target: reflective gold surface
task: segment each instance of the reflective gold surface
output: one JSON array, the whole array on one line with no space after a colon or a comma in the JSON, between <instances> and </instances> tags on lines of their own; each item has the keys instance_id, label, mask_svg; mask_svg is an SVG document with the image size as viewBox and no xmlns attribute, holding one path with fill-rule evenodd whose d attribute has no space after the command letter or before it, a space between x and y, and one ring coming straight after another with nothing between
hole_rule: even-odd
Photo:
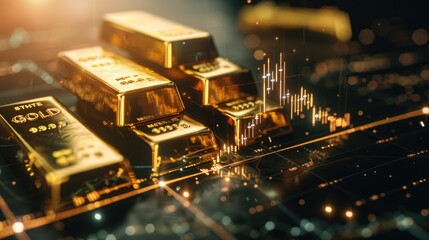
<instances>
[{"instance_id":1,"label":"reflective gold surface","mask_svg":"<svg viewBox=\"0 0 429 240\"><path fill-rule=\"evenodd\" d=\"M140 178L156 177L170 173L175 172L207 162L212 161L216 158L218 148L213 133L209 128L185 115L181 115L153 120L131 126L121 127L105 125L105 118L91 105L86 102L79 101L77 107L79 113L85 121L92 129L109 143L121 151L130 161L136 171L136 175Z\"/></svg>"},{"instance_id":2,"label":"reflective gold surface","mask_svg":"<svg viewBox=\"0 0 429 240\"><path fill-rule=\"evenodd\" d=\"M130 11L128 12L109 13L104 16L101 32L101 38L114 46L128 50L134 55L140 58L160 66L168 68L175 67L184 64L192 63L217 57L217 52L214 46L211 35L207 32L201 31L142 11Z\"/></svg>"},{"instance_id":3,"label":"reflective gold surface","mask_svg":"<svg viewBox=\"0 0 429 240\"><path fill-rule=\"evenodd\" d=\"M155 175L160 175L190 167L206 162L212 161L216 159L217 151L218 150L214 136L210 129L185 115L183 117L166 120L153 123L146 125L137 126L132 130L152 147L152 160L153 170Z\"/></svg>"},{"instance_id":4,"label":"reflective gold surface","mask_svg":"<svg viewBox=\"0 0 429 240\"><path fill-rule=\"evenodd\" d=\"M47 196L46 203L50 210L59 210L65 204L70 204L71 198L78 195L82 185L97 178L107 177L112 174L118 174L127 178L133 178L134 174L130 170L126 161L121 155L94 134L83 125L60 104L53 97L44 97L2 106L0 110L0 121L6 131L10 134L26 155L20 159L29 176L33 178L36 187L41 189Z\"/></svg>"},{"instance_id":5,"label":"reflective gold surface","mask_svg":"<svg viewBox=\"0 0 429 240\"><path fill-rule=\"evenodd\" d=\"M61 84L66 88L75 94L81 99L91 103L99 111L106 116L110 123L120 126L128 125L162 117L176 115L184 111L184 107L174 83L150 70L116 54L105 50L99 47L94 47L62 52L59 55L57 74Z\"/></svg>"},{"instance_id":6,"label":"reflective gold surface","mask_svg":"<svg viewBox=\"0 0 429 240\"><path fill-rule=\"evenodd\" d=\"M124 114L125 122L144 122L150 120L157 119L161 117L173 115L183 111L183 105L180 97L175 86L174 85L170 85L163 88L158 88L153 90L141 91L136 93L132 93L125 95L124 100Z\"/></svg>"},{"instance_id":7,"label":"reflective gold surface","mask_svg":"<svg viewBox=\"0 0 429 240\"><path fill-rule=\"evenodd\" d=\"M190 88L200 96L197 101L201 99L200 105L212 105L214 106L218 104L247 96L256 94L256 87L253 82L253 79L249 70L241 67L223 58L219 57L212 61L204 62L192 65L184 65L180 66L180 69L198 80L194 85L190 82Z\"/></svg>"},{"instance_id":8,"label":"reflective gold surface","mask_svg":"<svg viewBox=\"0 0 429 240\"><path fill-rule=\"evenodd\" d=\"M264 104L262 100L251 97L247 97L247 98L221 104L217 109L220 113L228 117L228 123L232 129L233 134L234 144L241 146L250 144L263 137L280 136L288 133L292 130L292 126L286 116L286 110L281 106L267 99ZM265 104L265 112L262 110Z\"/></svg>"}]
</instances>

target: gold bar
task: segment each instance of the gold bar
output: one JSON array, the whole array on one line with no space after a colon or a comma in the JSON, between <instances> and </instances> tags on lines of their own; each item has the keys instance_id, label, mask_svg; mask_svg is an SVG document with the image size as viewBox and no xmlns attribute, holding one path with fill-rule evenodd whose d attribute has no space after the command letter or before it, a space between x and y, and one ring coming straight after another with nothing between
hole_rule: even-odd
<instances>
[{"instance_id":1,"label":"gold bar","mask_svg":"<svg viewBox=\"0 0 429 240\"><path fill-rule=\"evenodd\" d=\"M183 64L187 64L216 58L218 54L213 42L211 35L207 32L199 30L141 11L129 11L123 12L104 14L101 32L101 38L114 46L119 47L128 51L139 58L162 67L169 68L176 67Z\"/></svg>"},{"instance_id":2,"label":"gold bar","mask_svg":"<svg viewBox=\"0 0 429 240\"><path fill-rule=\"evenodd\" d=\"M243 68L223 58L218 57L212 61L191 65L184 65L180 66L180 70L189 75L192 76L192 80L188 77L187 81L176 81L176 82L181 90L188 95L192 95L192 100L198 104L206 106L215 106L221 103L230 101L255 95L257 92L256 86L254 85L251 73L247 68Z\"/></svg>"},{"instance_id":3,"label":"gold bar","mask_svg":"<svg viewBox=\"0 0 429 240\"><path fill-rule=\"evenodd\" d=\"M256 29L272 29L272 28L285 30L290 29L308 29L312 31L336 37L338 41L346 42L350 40L352 36L352 30L349 16L346 12L335 9L322 8L316 9L291 7L287 6L279 6L274 4L270 5L261 3L252 6L248 5L240 9L239 20L244 31L254 33Z\"/></svg>"},{"instance_id":4,"label":"gold bar","mask_svg":"<svg viewBox=\"0 0 429 240\"><path fill-rule=\"evenodd\" d=\"M129 167L129 163L115 150L98 137L71 114L68 110L52 97L44 97L5 105L0 107L0 122L7 134L11 135L26 155L21 161L29 176L33 176L35 184L46 196L45 207L46 211L58 211L73 205L74 199L82 198L81 205L86 201L84 197L95 189L85 189L84 185L92 184L95 180L101 188L105 187L104 180L113 181L117 177L123 179L121 183L128 182L131 187L135 182L134 174Z\"/></svg>"},{"instance_id":5,"label":"gold bar","mask_svg":"<svg viewBox=\"0 0 429 240\"><path fill-rule=\"evenodd\" d=\"M91 47L82 49L67 51L59 53L57 75L62 85L76 95L81 99L90 103L99 111L106 116L109 123L118 126L131 125L156 119L180 114L184 111L184 107L175 84L169 80L159 75L152 71L114 53L107 51L100 47Z\"/></svg>"},{"instance_id":6,"label":"gold bar","mask_svg":"<svg viewBox=\"0 0 429 240\"><path fill-rule=\"evenodd\" d=\"M205 162L211 162L216 159L217 151L217 147L215 138L211 130L202 124L183 114L182 118L175 118L167 120L171 123L165 123L166 120L159 121L160 125L155 128L156 123L152 123L144 125L140 125L133 128L133 132L143 140L149 141L152 149L152 163L154 175L157 176L162 175L176 171L180 171L186 168L192 167Z\"/></svg>"},{"instance_id":7,"label":"gold bar","mask_svg":"<svg viewBox=\"0 0 429 240\"><path fill-rule=\"evenodd\" d=\"M145 176L156 177L167 174L184 170L191 167L207 162L211 162L215 160L218 153L218 149L215 138L211 130L202 124L185 115L181 115L159 119L126 127L108 126L104 126L105 117L101 114L91 105L86 102L79 101L76 108L86 121L89 126L107 141L118 149L129 159L136 170L136 174Z\"/></svg>"},{"instance_id":8,"label":"gold bar","mask_svg":"<svg viewBox=\"0 0 429 240\"><path fill-rule=\"evenodd\" d=\"M212 110L211 114L204 114L213 118L214 122L213 126L216 133L231 144L235 144L238 146L248 145L263 137L272 136L274 137L283 135L289 133L292 129L291 125L286 116L286 109L272 101L267 99L265 103L266 110L265 114L262 110L264 104L261 99L258 99L250 96L246 98L220 104ZM250 123L252 135L246 135L246 138L242 141L241 136L244 136L247 130ZM210 119L202 119L203 122ZM258 115L258 119L254 118Z\"/></svg>"}]
</instances>

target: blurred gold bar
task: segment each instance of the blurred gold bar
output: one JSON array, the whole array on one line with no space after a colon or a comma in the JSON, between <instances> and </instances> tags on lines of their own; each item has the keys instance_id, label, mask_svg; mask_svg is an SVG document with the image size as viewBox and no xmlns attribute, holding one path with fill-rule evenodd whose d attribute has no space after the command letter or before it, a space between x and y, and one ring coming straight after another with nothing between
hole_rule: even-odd
<instances>
[{"instance_id":1,"label":"blurred gold bar","mask_svg":"<svg viewBox=\"0 0 429 240\"><path fill-rule=\"evenodd\" d=\"M337 40L345 42L350 40L352 36L352 30L349 15L345 12L340 10L329 8L312 9L310 8L299 8L284 6L278 6L269 2L262 2L254 6L246 6L241 9L239 16L239 20L243 29L250 31L260 28L264 28L268 29L272 28L291 29L308 29L312 31L334 36Z\"/></svg>"},{"instance_id":2,"label":"blurred gold bar","mask_svg":"<svg viewBox=\"0 0 429 240\"><path fill-rule=\"evenodd\" d=\"M91 47L82 49L66 51L59 53L59 57L57 74L61 84L66 88L78 96L82 100L90 103L101 113L106 117L110 124L118 126L125 126L180 114L184 111L184 107L175 84L169 80L159 75L152 71L114 53L107 51L100 47Z\"/></svg>"},{"instance_id":3,"label":"blurred gold bar","mask_svg":"<svg viewBox=\"0 0 429 240\"><path fill-rule=\"evenodd\" d=\"M211 35L207 32L198 30L142 11L128 11L126 12L111 13L104 15L101 32L101 38L114 46L119 47L128 51L133 55L141 59L166 68L176 67L183 64L193 63L214 58L219 56L213 42Z\"/></svg>"},{"instance_id":4,"label":"blurred gold bar","mask_svg":"<svg viewBox=\"0 0 429 240\"><path fill-rule=\"evenodd\" d=\"M127 160L113 148L102 140L87 128L53 97L44 97L5 105L0 107L0 123L7 132L21 148L25 155L22 159L18 158L34 182L36 187L46 195L45 209L56 211L61 210L66 206L70 207L74 198L84 196L90 191L98 190L91 183L98 179L113 181L118 177L122 177L129 182L129 186L134 186L135 181L134 173L131 169ZM85 184L92 186L90 190L84 190ZM107 187L102 183L100 187ZM81 203L86 202L83 197Z\"/></svg>"}]
</instances>

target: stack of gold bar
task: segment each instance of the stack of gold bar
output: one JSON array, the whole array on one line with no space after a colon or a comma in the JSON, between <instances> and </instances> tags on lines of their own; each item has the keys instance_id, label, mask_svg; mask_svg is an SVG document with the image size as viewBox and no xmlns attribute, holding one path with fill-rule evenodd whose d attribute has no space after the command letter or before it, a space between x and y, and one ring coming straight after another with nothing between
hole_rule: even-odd
<instances>
[{"instance_id":1,"label":"stack of gold bar","mask_svg":"<svg viewBox=\"0 0 429 240\"><path fill-rule=\"evenodd\" d=\"M140 183L136 180L128 161L114 149L105 143L78 120L64 107L52 97L44 97L6 105L0 107L0 122L5 130L5 136L11 136L20 147L24 154L18 154L20 160L26 176L30 177L36 186L46 197L43 208L48 211L57 211L74 206L79 206L85 203L96 201L121 189L138 188Z\"/></svg>"},{"instance_id":2,"label":"stack of gold bar","mask_svg":"<svg viewBox=\"0 0 429 240\"><path fill-rule=\"evenodd\" d=\"M124 49L152 69L175 81L185 101L186 109L191 116L209 126L223 140L223 144L242 146L250 144L263 137L278 136L289 133L292 129L284 108L270 100L258 98L257 89L249 70L239 66L219 56L209 33L186 26L140 11L112 13L104 15L101 33L102 39L117 47Z\"/></svg>"},{"instance_id":3,"label":"stack of gold bar","mask_svg":"<svg viewBox=\"0 0 429 240\"><path fill-rule=\"evenodd\" d=\"M161 76L150 70L114 53L99 47L87 48L60 52L57 72L60 83L76 95L81 100L78 105L81 114L88 120L88 124L107 141L116 147L126 156L130 159L135 169L148 169L154 177L191 167L206 162L216 160L217 148L214 136L210 129L202 124L183 114L184 106L175 84L166 78Z\"/></svg>"}]
</instances>

